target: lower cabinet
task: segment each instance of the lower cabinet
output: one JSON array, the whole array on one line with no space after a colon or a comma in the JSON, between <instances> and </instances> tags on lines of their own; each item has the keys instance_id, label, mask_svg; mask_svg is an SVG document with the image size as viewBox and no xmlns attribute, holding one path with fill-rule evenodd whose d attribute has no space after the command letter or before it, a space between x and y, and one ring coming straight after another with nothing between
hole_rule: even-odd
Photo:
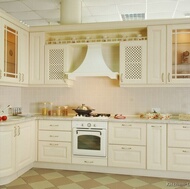
<instances>
[{"instance_id":1,"label":"lower cabinet","mask_svg":"<svg viewBox=\"0 0 190 189\"><path fill-rule=\"evenodd\" d=\"M166 143L167 145L166 140L167 136L166 135L166 124L147 124L147 169L154 170L166 170Z\"/></svg>"},{"instance_id":2,"label":"lower cabinet","mask_svg":"<svg viewBox=\"0 0 190 189\"><path fill-rule=\"evenodd\" d=\"M39 121L38 142L38 161L56 163L71 163L71 121L59 121L45 120L41 120Z\"/></svg>"},{"instance_id":3,"label":"lower cabinet","mask_svg":"<svg viewBox=\"0 0 190 189\"><path fill-rule=\"evenodd\" d=\"M116 167L131 168L136 168L145 169L146 167L146 147L144 146L137 146L119 145L109 145L109 149L108 158L109 159L108 164L110 166Z\"/></svg>"},{"instance_id":4,"label":"lower cabinet","mask_svg":"<svg viewBox=\"0 0 190 189\"><path fill-rule=\"evenodd\" d=\"M5 126L1 126L0 129L0 177L3 177L8 176L21 169L33 162L34 162L35 158L35 121L30 121L28 122L20 123L16 125Z\"/></svg>"},{"instance_id":5,"label":"lower cabinet","mask_svg":"<svg viewBox=\"0 0 190 189\"><path fill-rule=\"evenodd\" d=\"M134 168L146 169L146 124L142 123L138 123L118 122L109 122L109 129L108 136L109 140L108 149L108 166L113 167Z\"/></svg>"},{"instance_id":6,"label":"lower cabinet","mask_svg":"<svg viewBox=\"0 0 190 189\"><path fill-rule=\"evenodd\" d=\"M190 171L190 127L189 125L175 124L168 124L168 170L177 171Z\"/></svg>"}]
</instances>

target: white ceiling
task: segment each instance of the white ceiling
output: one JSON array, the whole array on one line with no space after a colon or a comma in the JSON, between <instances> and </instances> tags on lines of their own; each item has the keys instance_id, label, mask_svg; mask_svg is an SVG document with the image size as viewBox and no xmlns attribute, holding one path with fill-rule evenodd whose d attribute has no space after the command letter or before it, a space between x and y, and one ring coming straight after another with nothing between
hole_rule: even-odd
<instances>
[{"instance_id":1,"label":"white ceiling","mask_svg":"<svg viewBox=\"0 0 190 189\"><path fill-rule=\"evenodd\" d=\"M186 18L185 15L190 15L190 0L82 0L82 23L106 22L115 21L122 21L121 14L132 14L145 13L145 19L163 19ZM16 18L22 21L26 24L31 26L55 25L59 24L60 18L60 0L0 0L0 9L1 9ZM72 11L71 14L72 17Z\"/></svg>"}]
</instances>

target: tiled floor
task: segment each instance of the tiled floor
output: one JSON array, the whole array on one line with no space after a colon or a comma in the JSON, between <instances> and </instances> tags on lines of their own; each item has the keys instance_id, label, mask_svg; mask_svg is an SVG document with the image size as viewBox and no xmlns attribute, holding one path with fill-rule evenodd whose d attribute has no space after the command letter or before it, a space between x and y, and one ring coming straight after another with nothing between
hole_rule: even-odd
<instances>
[{"instance_id":1,"label":"tiled floor","mask_svg":"<svg viewBox=\"0 0 190 189\"><path fill-rule=\"evenodd\" d=\"M87 172L69 171L59 170L41 169L33 168L16 180L9 184L4 186L0 186L0 189L181 189L190 188L190 180L163 179L151 177L144 177L124 175L110 174L95 173Z\"/></svg>"}]
</instances>

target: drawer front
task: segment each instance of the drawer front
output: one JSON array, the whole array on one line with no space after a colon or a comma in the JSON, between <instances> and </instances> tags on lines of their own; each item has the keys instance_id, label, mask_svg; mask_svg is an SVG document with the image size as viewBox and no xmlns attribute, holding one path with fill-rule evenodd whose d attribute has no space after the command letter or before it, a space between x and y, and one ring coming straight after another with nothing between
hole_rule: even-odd
<instances>
[{"instance_id":1,"label":"drawer front","mask_svg":"<svg viewBox=\"0 0 190 189\"><path fill-rule=\"evenodd\" d=\"M173 147L190 147L190 126L188 125L181 125L173 124L169 124L168 127L168 146Z\"/></svg>"},{"instance_id":2,"label":"drawer front","mask_svg":"<svg viewBox=\"0 0 190 189\"><path fill-rule=\"evenodd\" d=\"M63 163L71 163L71 143L61 142L53 142L39 141L38 148L38 161L46 162Z\"/></svg>"},{"instance_id":3,"label":"drawer front","mask_svg":"<svg viewBox=\"0 0 190 189\"><path fill-rule=\"evenodd\" d=\"M93 165L103 166L107 166L107 158L97 158L85 157L73 156L72 158L72 162L73 164L77 164L82 165L80 164L85 165L91 165L95 166Z\"/></svg>"},{"instance_id":4,"label":"drawer front","mask_svg":"<svg viewBox=\"0 0 190 189\"><path fill-rule=\"evenodd\" d=\"M71 132L67 131L39 131L39 140L52 141L66 141L71 142Z\"/></svg>"},{"instance_id":5,"label":"drawer front","mask_svg":"<svg viewBox=\"0 0 190 189\"><path fill-rule=\"evenodd\" d=\"M71 121L60 121L44 120L40 120L39 123L39 129L42 130L62 130L71 131Z\"/></svg>"},{"instance_id":6,"label":"drawer front","mask_svg":"<svg viewBox=\"0 0 190 189\"><path fill-rule=\"evenodd\" d=\"M190 149L186 148L168 148L168 170L177 171L188 171L189 173L190 169Z\"/></svg>"},{"instance_id":7,"label":"drawer front","mask_svg":"<svg viewBox=\"0 0 190 189\"><path fill-rule=\"evenodd\" d=\"M116 123L110 122L109 125L109 143L112 144L121 144L138 145L146 145L146 124L136 123Z\"/></svg>"},{"instance_id":8,"label":"drawer front","mask_svg":"<svg viewBox=\"0 0 190 189\"><path fill-rule=\"evenodd\" d=\"M109 166L117 167L134 168L138 168L145 169L146 167L146 148L143 146L137 146L119 145L109 145L108 165Z\"/></svg>"}]
</instances>

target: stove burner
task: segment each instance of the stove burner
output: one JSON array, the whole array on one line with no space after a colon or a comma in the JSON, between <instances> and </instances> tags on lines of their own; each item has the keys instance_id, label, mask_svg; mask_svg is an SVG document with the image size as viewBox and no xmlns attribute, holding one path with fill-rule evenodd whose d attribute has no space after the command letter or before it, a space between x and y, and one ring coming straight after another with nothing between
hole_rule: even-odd
<instances>
[{"instance_id":1,"label":"stove burner","mask_svg":"<svg viewBox=\"0 0 190 189\"><path fill-rule=\"evenodd\" d=\"M101 113L91 113L87 114L76 114L76 117L110 117L111 114Z\"/></svg>"}]
</instances>

